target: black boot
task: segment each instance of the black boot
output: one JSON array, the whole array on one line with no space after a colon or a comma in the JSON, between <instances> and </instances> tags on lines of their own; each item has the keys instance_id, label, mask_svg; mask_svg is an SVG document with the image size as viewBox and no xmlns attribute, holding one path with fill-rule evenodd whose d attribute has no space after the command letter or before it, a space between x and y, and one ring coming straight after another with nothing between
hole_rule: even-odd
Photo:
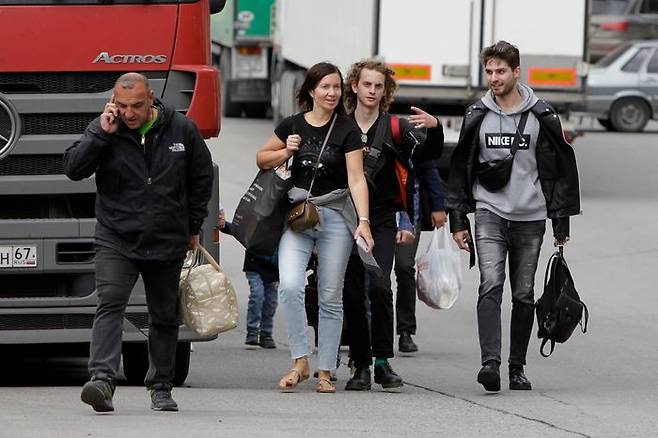
<instances>
[{"instance_id":1,"label":"black boot","mask_svg":"<svg viewBox=\"0 0 658 438\"><path fill-rule=\"evenodd\" d=\"M110 412L114 411L112 400L115 389L115 384L110 378L105 375L97 375L84 385L81 394L81 400L92 407L97 412Z\"/></svg>"},{"instance_id":2,"label":"black boot","mask_svg":"<svg viewBox=\"0 0 658 438\"><path fill-rule=\"evenodd\" d=\"M155 411L168 411L173 412L178 411L178 406L171 396L171 385L164 383L156 383L150 387L151 399L151 409Z\"/></svg>"},{"instance_id":3,"label":"black boot","mask_svg":"<svg viewBox=\"0 0 658 438\"><path fill-rule=\"evenodd\" d=\"M374 366L374 380L376 384L381 384L383 388L387 389L392 388L398 388L403 386L403 379L394 372L392 368L387 361L386 363Z\"/></svg>"},{"instance_id":4,"label":"black boot","mask_svg":"<svg viewBox=\"0 0 658 438\"><path fill-rule=\"evenodd\" d=\"M412 353L418 351L418 347L414 342L411 335L407 332L401 332L399 339L399 351L403 353Z\"/></svg>"},{"instance_id":5,"label":"black boot","mask_svg":"<svg viewBox=\"0 0 658 438\"><path fill-rule=\"evenodd\" d=\"M258 344L263 348L268 349L275 349L276 345L274 340L271 334L267 334L261 332L259 338Z\"/></svg>"},{"instance_id":6,"label":"black boot","mask_svg":"<svg viewBox=\"0 0 658 438\"><path fill-rule=\"evenodd\" d=\"M259 336L258 332L249 332L248 330L245 341L245 345L252 346L257 346L259 343Z\"/></svg>"},{"instance_id":7,"label":"black boot","mask_svg":"<svg viewBox=\"0 0 658 438\"><path fill-rule=\"evenodd\" d=\"M479 372L477 378L477 382L483 385L485 390L495 392L500 391L500 374L499 369L500 365L497 361L491 360L487 360Z\"/></svg>"},{"instance_id":8,"label":"black boot","mask_svg":"<svg viewBox=\"0 0 658 438\"><path fill-rule=\"evenodd\" d=\"M510 366L509 371L509 390L532 390L531 382L527 379L525 375L523 366Z\"/></svg>"},{"instance_id":9,"label":"black boot","mask_svg":"<svg viewBox=\"0 0 658 438\"><path fill-rule=\"evenodd\" d=\"M346 383L345 390L358 391L362 391L371 390L371 373L369 367L367 368L356 368L354 374L350 380Z\"/></svg>"},{"instance_id":10,"label":"black boot","mask_svg":"<svg viewBox=\"0 0 658 438\"><path fill-rule=\"evenodd\" d=\"M511 315L510 330L510 349L509 362L510 366L517 365L523 366L526 362L526 355L534 321L534 305L521 302L513 299L513 303Z\"/></svg>"}]
</instances>

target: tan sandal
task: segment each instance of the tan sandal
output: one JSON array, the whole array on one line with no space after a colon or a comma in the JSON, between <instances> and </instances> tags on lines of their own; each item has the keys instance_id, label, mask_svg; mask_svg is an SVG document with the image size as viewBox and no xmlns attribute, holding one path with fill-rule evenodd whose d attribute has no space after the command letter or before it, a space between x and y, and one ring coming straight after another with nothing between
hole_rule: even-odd
<instances>
[{"instance_id":1,"label":"tan sandal","mask_svg":"<svg viewBox=\"0 0 658 438\"><path fill-rule=\"evenodd\" d=\"M336 388L330 380L326 378L322 377L320 377L317 382L316 387L316 392L321 393L334 393L336 392Z\"/></svg>"},{"instance_id":2,"label":"tan sandal","mask_svg":"<svg viewBox=\"0 0 658 438\"><path fill-rule=\"evenodd\" d=\"M306 380L311 376L309 370L301 370L301 372L298 368L292 367L288 372L280 381L278 385L278 389L285 391L290 391L295 389L297 385Z\"/></svg>"}]
</instances>

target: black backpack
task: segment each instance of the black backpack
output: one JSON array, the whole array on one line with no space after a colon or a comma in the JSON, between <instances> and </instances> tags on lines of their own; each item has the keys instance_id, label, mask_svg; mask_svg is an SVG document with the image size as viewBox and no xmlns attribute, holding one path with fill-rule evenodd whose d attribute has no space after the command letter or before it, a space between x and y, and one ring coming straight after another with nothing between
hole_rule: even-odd
<instances>
[{"instance_id":1,"label":"black backpack","mask_svg":"<svg viewBox=\"0 0 658 438\"><path fill-rule=\"evenodd\" d=\"M542 339L540 350L542 356L547 357L551 355L554 349L555 343L564 343L571 335L579 323L584 334L586 332L589 315L586 305L580 298L575 288L574 282L564 257L562 247L550 257L547 266L544 283L544 292L535 305L538 324L538 337ZM543 347L550 341L550 351L546 354ZM584 310L584 326L582 319Z\"/></svg>"}]
</instances>

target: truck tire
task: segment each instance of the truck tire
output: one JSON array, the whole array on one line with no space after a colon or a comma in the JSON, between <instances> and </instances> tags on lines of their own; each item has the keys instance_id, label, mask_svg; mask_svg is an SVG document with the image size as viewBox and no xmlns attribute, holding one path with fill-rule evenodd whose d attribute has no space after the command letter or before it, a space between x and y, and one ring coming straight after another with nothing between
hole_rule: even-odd
<instances>
[{"instance_id":1,"label":"truck tire","mask_svg":"<svg viewBox=\"0 0 658 438\"><path fill-rule=\"evenodd\" d=\"M278 82L274 87L278 87L278 90L273 90L274 93L278 93L278 99L273 99L272 113L274 122L276 125L284 118L289 116L299 111L296 95L304 80L305 73L301 70L285 70L282 74Z\"/></svg>"},{"instance_id":2,"label":"truck tire","mask_svg":"<svg viewBox=\"0 0 658 438\"><path fill-rule=\"evenodd\" d=\"M598 118L597 121L598 119L599 124L603 127L608 131L614 131L614 129L609 119Z\"/></svg>"},{"instance_id":3,"label":"truck tire","mask_svg":"<svg viewBox=\"0 0 658 438\"><path fill-rule=\"evenodd\" d=\"M187 378L189 372L191 351L191 342L179 342L177 345L176 358L174 374L174 378L172 382L173 386L182 386Z\"/></svg>"},{"instance_id":4,"label":"truck tire","mask_svg":"<svg viewBox=\"0 0 658 438\"><path fill-rule=\"evenodd\" d=\"M129 385L139 386L143 385L149 367L148 344L144 342L137 343L133 342L123 344L122 348L123 366L124 375ZM189 372L191 346L191 342L178 342L177 347L175 362L174 378L172 382L173 386L181 386L185 381Z\"/></svg>"},{"instance_id":5,"label":"truck tire","mask_svg":"<svg viewBox=\"0 0 658 438\"><path fill-rule=\"evenodd\" d=\"M245 113L247 117L252 118L265 118L268 110L270 106L269 102L253 102L245 104Z\"/></svg>"},{"instance_id":6,"label":"truck tire","mask_svg":"<svg viewBox=\"0 0 658 438\"><path fill-rule=\"evenodd\" d=\"M647 123L651 115L651 111L649 105L643 100L639 98L634 98L624 98L620 99L613 104L610 113L610 119L611 125L616 131L625 132L639 132L643 130Z\"/></svg>"},{"instance_id":7,"label":"truck tire","mask_svg":"<svg viewBox=\"0 0 658 438\"><path fill-rule=\"evenodd\" d=\"M222 115L226 117L240 117L242 112L242 105L238 102L233 102L228 80L231 76L231 51L227 48L223 48L220 56L221 86L220 94L221 98Z\"/></svg>"},{"instance_id":8,"label":"truck tire","mask_svg":"<svg viewBox=\"0 0 658 438\"><path fill-rule=\"evenodd\" d=\"M149 366L148 347L146 342L128 342L122 344L123 373L129 385L140 386L144 384L144 380Z\"/></svg>"}]
</instances>

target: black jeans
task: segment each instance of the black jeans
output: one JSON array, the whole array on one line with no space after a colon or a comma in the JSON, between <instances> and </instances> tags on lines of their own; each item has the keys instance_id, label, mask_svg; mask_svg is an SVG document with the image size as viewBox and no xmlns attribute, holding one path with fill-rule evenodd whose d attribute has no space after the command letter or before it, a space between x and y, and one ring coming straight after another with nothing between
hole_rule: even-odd
<instances>
[{"instance_id":1,"label":"black jeans","mask_svg":"<svg viewBox=\"0 0 658 438\"><path fill-rule=\"evenodd\" d=\"M344 317L346 321L350 354L356 367L363 368L370 366L373 357L390 358L394 356L393 347L393 295L391 289L390 276L394 259L396 226L394 216L379 217L371 226L371 230L375 243L373 254L382 271L383 276L373 275L368 275L371 322L369 331L366 304L366 286L365 277L366 273L360 258L353 252L348 263L345 278L343 293Z\"/></svg>"},{"instance_id":2,"label":"black jeans","mask_svg":"<svg viewBox=\"0 0 658 438\"><path fill-rule=\"evenodd\" d=\"M475 213L475 237L480 275L480 282L477 306L478 328L482 363L492 359L501 363L501 305L505 275L505 263L508 252L512 303L509 365L525 365L527 349L534 321L534 287L536 270L545 228L545 220L533 221L513 221L507 220L485 209L478 209Z\"/></svg>"},{"instance_id":3,"label":"black jeans","mask_svg":"<svg viewBox=\"0 0 658 438\"><path fill-rule=\"evenodd\" d=\"M415 313L416 301L416 280L415 259L420 237L420 228L416 232L416 237L410 244L402 245L396 245L395 256L395 265L394 269L397 282L397 289L395 309L396 309L396 324L398 336L404 332L411 334L415 334L417 329Z\"/></svg>"},{"instance_id":4,"label":"black jeans","mask_svg":"<svg viewBox=\"0 0 658 438\"><path fill-rule=\"evenodd\" d=\"M140 273L144 283L150 322L148 335L149 367L145 381L147 386L157 383L170 383L174 376L175 357L179 326L178 313L178 288L183 259L171 261L145 261L129 259L113 249L97 246L95 262L98 303L92 330L89 364L89 371L92 376L105 375L111 379L115 379L119 368L121 352L123 318L133 287Z\"/></svg>"}]
</instances>

